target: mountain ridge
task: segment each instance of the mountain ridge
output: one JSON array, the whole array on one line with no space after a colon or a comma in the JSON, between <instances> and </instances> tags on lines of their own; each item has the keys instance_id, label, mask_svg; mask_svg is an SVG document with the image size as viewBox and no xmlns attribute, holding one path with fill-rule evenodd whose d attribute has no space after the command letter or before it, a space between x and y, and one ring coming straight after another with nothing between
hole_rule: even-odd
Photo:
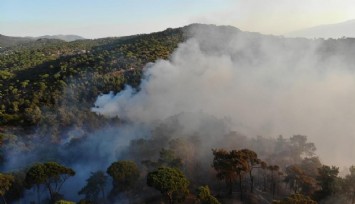
<instances>
[{"instance_id":1,"label":"mountain ridge","mask_svg":"<svg viewBox=\"0 0 355 204\"><path fill-rule=\"evenodd\" d=\"M338 23L329 24L325 24L311 27L291 32L284 35L286 37L295 37L314 38L322 38L326 39L331 38L335 39L347 37L345 38L355 38L355 19L351 19L353 20L350 20Z\"/></svg>"},{"instance_id":2,"label":"mountain ridge","mask_svg":"<svg viewBox=\"0 0 355 204\"><path fill-rule=\"evenodd\" d=\"M33 38L36 39L57 39L62 40L68 42L74 41L77 40L83 40L87 38L82 37L82 36L70 34L68 35L58 34L60 35L47 35L36 37Z\"/></svg>"},{"instance_id":3,"label":"mountain ridge","mask_svg":"<svg viewBox=\"0 0 355 204\"><path fill-rule=\"evenodd\" d=\"M73 34L67 35L60 34L58 35L46 35L35 37L28 36L24 37L9 36L0 34L0 47L9 47L31 42L41 39L51 39L60 40L68 42L70 42L78 40L83 40L87 39L78 35L71 35Z\"/></svg>"},{"instance_id":4,"label":"mountain ridge","mask_svg":"<svg viewBox=\"0 0 355 204\"><path fill-rule=\"evenodd\" d=\"M23 43L27 43L32 41L31 38L25 37L13 37L0 34L0 47L9 47L18 45Z\"/></svg>"}]
</instances>

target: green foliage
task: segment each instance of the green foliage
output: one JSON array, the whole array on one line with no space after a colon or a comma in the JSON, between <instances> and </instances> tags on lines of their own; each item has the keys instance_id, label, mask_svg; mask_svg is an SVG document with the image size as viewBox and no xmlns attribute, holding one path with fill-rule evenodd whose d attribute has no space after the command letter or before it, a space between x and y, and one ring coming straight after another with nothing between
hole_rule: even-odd
<instances>
[{"instance_id":1,"label":"green foliage","mask_svg":"<svg viewBox=\"0 0 355 204\"><path fill-rule=\"evenodd\" d=\"M102 199L106 198L105 197L105 191L104 193L106 183L107 181L107 177L104 172L100 171L96 171L98 172L91 173L91 174L90 178L86 179L87 183L78 193L80 195L85 195L85 200L94 202L98 202L100 192L102 195Z\"/></svg>"},{"instance_id":2,"label":"green foliage","mask_svg":"<svg viewBox=\"0 0 355 204\"><path fill-rule=\"evenodd\" d=\"M154 188L158 190L169 199L170 203L174 203L172 202L177 201L181 202L184 201L189 192L188 185L189 187L189 182L181 171L177 169L168 167L161 167L156 170L157 171L150 172L148 173L147 178L147 185Z\"/></svg>"},{"instance_id":3,"label":"green foliage","mask_svg":"<svg viewBox=\"0 0 355 204\"><path fill-rule=\"evenodd\" d=\"M55 162L48 162L44 163L39 163L34 165L27 171L25 181L28 187L30 188L36 185L38 189L40 185L44 185L47 189L51 197L52 202L54 200L55 196L57 196L63 184L70 176L74 176L75 172L70 168L66 167Z\"/></svg>"},{"instance_id":4,"label":"green foliage","mask_svg":"<svg viewBox=\"0 0 355 204\"><path fill-rule=\"evenodd\" d=\"M163 166L175 168L181 168L182 166L182 162L180 158L176 157L174 151L165 149L163 148L160 152L160 156L158 160L159 166Z\"/></svg>"},{"instance_id":5,"label":"green foliage","mask_svg":"<svg viewBox=\"0 0 355 204\"><path fill-rule=\"evenodd\" d=\"M294 135L294 136L290 138L291 150L292 154L294 157L294 162L298 162L301 161L302 157L302 156L306 156L310 157L313 156L316 149L314 143L311 143L307 142L307 136L301 135Z\"/></svg>"},{"instance_id":6,"label":"green foliage","mask_svg":"<svg viewBox=\"0 0 355 204\"><path fill-rule=\"evenodd\" d=\"M12 184L5 197L7 201L11 203L15 203L24 196L24 193L26 189L25 186L25 179L26 173L23 169L22 171L12 172L10 174L14 179Z\"/></svg>"},{"instance_id":7,"label":"green foliage","mask_svg":"<svg viewBox=\"0 0 355 204\"><path fill-rule=\"evenodd\" d=\"M14 177L11 175L4 174L0 173L0 196L4 196L8 190L9 190L12 185L14 181Z\"/></svg>"},{"instance_id":8,"label":"green foliage","mask_svg":"<svg viewBox=\"0 0 355 204\"><path fill-rule=\"evenodd\" d=\"M23 43L27 43L33 41L29 38L21 37L13 37L5 36L0 34L0 48L3 47L8 47L17 45Z\"/></svg>"},{"instance_id":9,"label":"green foliage","mask_svg":"<svg viewBox=\"0 0 355 204\"><path fill-rule=\"evenodd\" d=\"M0 126L10 126L23 127L27 130L36 129L36 136L42 137L51 142L58 143L63 139L59 137L65 135L67 130L73 127L85 127L90 131L103 124L111 121L98 116L90 111L98 95L112 91L116 92L121 91L125 84L137 87L140 82L143 67L149 62L153 62L159 59L167 59L180 42L184 40L183 29L170 29L165 31L150 34L116 38L108 38L92 40L83 40L71 42L44 39L33 41L4 49L0 49Z\"/></svg>"},{"instance_id":10,"label":"green foliage","mask_svg":"<svg viewBox=\"0 0 355 204\"><path fill-rule=\"evenodd\" d=\"M112 163L109 168L108 166L107 173L112 177L113 181L113 188L110 195L114 195L120 192L122 192L130 190L134 187L139 178L140 173L138 168L136 164L132 161L119 161Z\"/></svg>"},{"instance_id":11,"label":"green foliage","mask_svg":"<svg viewBox=\"0 0 355 204\"><path fill-rule=\"evenodd\" d=\"M159 153L159 158L157 162L155 162L148 160L142 161L142 163L148 167L150 169L155 169L161 167L169 167L181 169L182 167L182 161L180 158L176 157L174 151L166 149L163 148Z\"/></svg>"},{"instance_id":12,"label":"green foliage","mask_svg":"<svg viewBox=\"0 0 355 204\"><path fill-rule=\"evenodd\" d=\"M351 166L349 169L349 174L345 176L343 185L343 189L342 190L345 194L350 201L351 199L351 203L355 203L355 166Z\"/></svg>"},{"instance_id":13,"label":"green foliage","mask_svg":"<svg viewBox=\"0 0 355 204\"><path fill-rule=\"evenodd\" d=\"M249 173L250 183L250 190L252 194L254 190L254 177L252 173L253 169L258 168L262 168L266 166L266 163L260 160L255 152L251 150L247 149L242 149L241 152L244 156L244 160L246 161L247 167L247 172Z\"/></svg>"},{"instance_id":14,"label":"green foliage","mask_svg":"<svg viewBox=\"0 0 355 204\"><path fill-rule=\"evenodd\" d=\"M11 72L4 70L0 70L0 79L3 80L9 79L15 76L14 75L12 72Z\"/></svg>"},{"instance_id":15,"label":"green foliage","mask_svg":"<svg viewBox=\"0 0 355 204\"><path fill-rule=\"evenodd\" d=\"M3 202L6 204L5 195L10 189L10 188L13 184L14 180L14 177L11 175L4 174L0 173L0 197L2 197Z\"/></svg>"},{"instance_id":16,"label":"green foliage","mask_svg":"<svg viewBox=\"0 0 355 204\"><path fill-rule=\"evenodd\" d=\"M300 192L303 194L307 195L311 195L319 188L317 183L316 178L318 175L318 170L322 165L319 160L318 157L310 157L312 158L307 158L303 159L301 163L288 166L286 169L286 174L285 180L293 190L294 193L298 193Z\"/></svg>"},{"instance_id":17,"label":"green foliage","mask_svg":"<svg viewBox=\"0 0 355 204\"><path fill-rule=\"evenodd\" d=\"M98 95L111 91L120 92L126 84L137 87L141 80L143 67L149 62L153 62L159 59L167 59L180 42L187 38L184 34L185 28L178 28L156 33L117 38L110 38L69 42L58 40L40 40L28 42L24 44L13 43L15 46L0 50L0 161L4 150L26 151L36 149L32 136L44 142L51 142L57 145L66 138L61 138L70 127L86 129L83 135L108 122L115 122L120 120L107 120L89 111ZM274 195L276 182L283 177L295 193L299 192L305 195L311 195L317 190L314 196L319 200L335 194L342 186L342 192L354 202L355 198L354 187L355 168L350 169L350 174L344 178L344 184L339 177L337 167L321 167L319 160L313 157L316 148L314 144L307 141L307 136L295 135L288 140L281 137L276 141L260 137L254 140L249 140L237 134L232 134L220 140L223 146L228 148L257 147L259 155L278 165L267 165L259 159L256 153L248 149L228 151L222 150L213 150L214 157L212 166L217 173L217 178L226 182L230 194L235 183L238 179L242 196L242 182L247 181L253 193L254 180L259 179L255 185L265 182L265 190L271 187ZM189 182L178 169L183 169L195 187L209 178L211 171L199 146L203 137L175 137L179 125L175 127L158 127L152 138L132 141L125 159L144 160L151 171L148 175L147 184L159 190L171 200L182 200L187 195ZM13 203L23 195L25 183L29 189L35 186L40 193L43 187L48 189L53 201L59 194L60 188L66 179L75 174L73 170L56 163L40 163L31 167L26 174L17 172L11 174L13 178L12 185L5 188L7 200ZM129 161L120 161L112 164L107 171L113 179L112 195L124 192L128 194L135 187L140 174L137 165ZM80 203L100 203L100 192L104 198L104 188L106 177L103 172L95 172L87 180L87 184L78 192L87 198ZM218 201L212 199L210 190L206 187L199 187L198 196L201 202L213 203ZM320 56L325 58L331 55L336 41L330 40L321 45L318 49L328 50L326 54ZM353 40L340 40L336 42L353 45ZM302 200L299 195L293 195L288 200ZM287 176L280 175L281 170L286 170ZM6 186L8 182L0 182L0 186ZM250 182L243 178L249 174ZM291 193L287 188L284 193ZM159 158L152 162L151 158Z\"/></svg>"},{"instance_id":18,"label":"green foliage","mask_svg":"<svg viewBox=\"0 0 355 204\"><path fill-rule=\"evenodd\" d=\"M241 193L242 191L242 174L248 170L248 162L246 159L245 154L241 151L233 150L229 152L223 149L218 149L220 150L213 149L215 150L212 150L214 157L212 166L217 172L217 178L221 180L225 180L226 183L228 188L228 194L231 195L232 193L232 189L234 181L238 178L239 178L240 187ZM242 193L241 194L241 200L242 198Z\"/></svg>"},{"instance_id":19,"label":"green foliage","mask_svg":"<svg viewBox=\"0 0 355 204\"><path fill-rule=\"evenodd\" d=\"M340 178L338 178L339 168L334 166L331 167L326 165L323 165L322 167L317 170L319 174L316 179L321 188L320 190L315 192L315 196L316 200L321 200L338 192L339 192L340 188Z\"/></svg>"},{"instance_id":20,"label":"green foliage","mask_svg":"<svg viewBox=\"0 0 355 204\"><path fill-rule=\"evenodd\" d=\"M46 174L46 170L44 165L45 164L39 163L34 165L27 171L26 178L26 183L30 188L34 185L39 185L44 184L44 183L48 178L48 176Z\"/></svg>"},{"instance_id":21,"label":"green foliage","mask_svg":"<svg viewBox=\"0 0 355 204\"><path fill-rule=\"evenodd\" d=\"M200 186L197 190L197 196L198 200L197 203L204 204L220 204L220 202L212 195L211 194L210 190L208 186Z\"/></svg>"}]
</instances>

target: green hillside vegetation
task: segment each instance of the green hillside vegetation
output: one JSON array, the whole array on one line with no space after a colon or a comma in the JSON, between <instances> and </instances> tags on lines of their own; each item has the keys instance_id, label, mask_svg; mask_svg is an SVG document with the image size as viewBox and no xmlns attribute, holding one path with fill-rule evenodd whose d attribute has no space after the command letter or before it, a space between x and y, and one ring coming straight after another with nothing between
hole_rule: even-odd
<instances>
[{"instance_id":1,"label":"green hillside vegetation","mask_svg":"<svg viewBox=\"0 0 355 204\"><path fill-rule=\"evenodd\" d=\"M189 114L187 118L195 118L195 113L182 113L162 121L158 121L156 126L142 137L117 138L119 129L124 129L125 122L118 118L106 119L89 111L100 94L121 91L126 84L138 88L144 66L159 59L168 59L179 43L188 39L188 26L149 34L68 42L52 39L10 42L0 51L0 203L71 203L75 202L84 204L127 203L189 203L194 204L243 203L314 203L328 201L332 203L355 203L355 167L351 166L345 177L340 177L338 167L323 164L316 154L316 145L303 135L295 135L288 137L267 138L262 136L248 137L237 132L225 132L220 135L211 136L206 132L185 133L179 120L180 115ZM288 39L272 36L264 36L253 33L243 33L258 38L269 38L282 45L296 42L303 45L322 42L318 49L319 57L324 59L339 52L348 62L355 62L354 52L355 39L323 40ZM205 122L205 130L209 126L220 130L224 121L198 113ZM63 142L73 129L83 131L82 136ZM97 131L115 124L115 136ZM7 160L11 160L16 168L5 168ZM69 199L66 193L75 193L78 199ZM238 32L242 31L231 27L222 27L228 31ZM112 151L117 158L108 157L107 151ZM93 172L84 172L93 169L84 169L91 165L95 166ZM113 136L118 145L110 146ZM78 179L69 187L68 182L74 179ZM107 159L109 164L102 165Z\"/></svg>"},{"instance_id":2,"label":"green hillside vegetation","mask_svg":"<svg viewBox=\"0 0 355 204\"><path fill-rule=\"evenodd\" d=\"M74 35L48 35L37 37L13 37L2 35L0 33L0 52L1 50L1 49L5 49L11 47L32 43L36 43L36 41L46 39L54 39L61 40L69 42L77 40L81 40L85 39L80 36Z\"/></svg>"},{"instance_id":3,"label":"green hillside vegetation","mask_svg":"<svg viewBox=\"0 0 355 204\"><path fill-rule=\"evenodd\" d=\"M11 47L0 49L0 125L30 129L34 127L51 127L51 130L41 129L42 135L51 135L51 141L58 141L63 127L74 126L82 126L83 120L87 120L88 127L97 127L99 122L95 114L91 113L90 109L98 95L111 91L118 92L127 84L135 87L139 84L143 67L149 62L153 62L159 59L167 59L179 43L187 39L185 32L191 25L185 28L170 29L160 32L148 34L114 38L107 38L92 40L80 40L69 42L53 39L42 39L18 44ZM278 44L285 45L296 42L301 45L305 45L322 42L318 49L321 58L326 58L340 52L349 61L355 63L354 52L352 48L355 43L355 39L321 40L288 39L251 33L243 33L256 39L268 38ZM239 29L227 26L222 29L232 33L242 33ZM191 26L205 26L203 25L193 25Z\"/></svg>"},{"instance_id":4,"label":"green hillside vegetation","mask_svg":"<svg viewBox=\"0 0 355 204\"><path fill-rule=\"evenodd\" d=\"M28 127L36 126L42 122L51 125L53 140L57 139L59 132L54 131L57 125L58 130L69 125L81 125L83 118L96 118L94 114L90 112L90 108L97 96L101 93L106 93L113 90L117 92L121 90L126 83L135 87L139 83L143 66L149 62L153 62L158 59L166 59L184 38L182 29L169 29L163 32L119 38L107 38L95 40L83 40L71 42L43 39L9 48L0 52L0 125ZM43 130L43 134L47 134L47 130Z\"/></svg>"},{"instance_id":5,"label":"green hillside vegetation","mask_svg":"<svg viewBox=\"0 0 355 204\"><path fill-rule=\"evenodd\" d=\"M15 37L11 37L3 35L0 34L0 47L3 48L14 46L25 43L33 41L32 40L31 38Z\"/></svg>"}]
</instances>

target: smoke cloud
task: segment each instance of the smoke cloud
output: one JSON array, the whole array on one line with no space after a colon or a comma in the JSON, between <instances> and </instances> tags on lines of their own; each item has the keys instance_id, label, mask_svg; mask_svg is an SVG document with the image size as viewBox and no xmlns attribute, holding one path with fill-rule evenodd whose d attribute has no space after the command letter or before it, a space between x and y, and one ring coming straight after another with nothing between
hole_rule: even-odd
<instances>
[{"instance_id":1,"label":"smoke cloud","mask_svg":"<svg viewBox=\"0 0 355 204\"><path fill-rule=\"evenodd\" d=\"M228 121L231 129L248 135L252 137L258 135L269 137L275 137L281 134L288 136L299 134L307 135L310 141L315 143L322 160L328 164L343 165L349 165L353 164L355 129L353 122L355 118L355 76L352 68L353 60L347 42L339 40L336 48L328 49L333 41L293 39L243 32L231 27L221 27L201 25L195 25L190 27L187 35L192 36L185 42L180 44L169 60L159 60L152 64L148 64L144 69L144 76L138 90L128 86L122 91L116 94L112 93L99 96L92 111L107 117L118 117L125 121L152 126L173 116L183 113L202 113ZM187 126L191 126L198 121L189 120L183 123Z\"/></svg>"}]
</instances>

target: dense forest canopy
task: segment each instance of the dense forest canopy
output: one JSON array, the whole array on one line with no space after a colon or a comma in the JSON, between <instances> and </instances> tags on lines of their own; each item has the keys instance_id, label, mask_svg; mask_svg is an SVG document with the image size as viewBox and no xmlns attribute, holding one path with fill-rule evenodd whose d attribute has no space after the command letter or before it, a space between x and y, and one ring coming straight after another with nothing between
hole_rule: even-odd
<instances>
[{"instance_id":1,"label":"dense forest canopy","mask_svg":"<svg viewBox=\"0 0 355 204\"><path fill-rule=\"evenodd\" d=\"M328 82L327 73L339 72L352 75L355 49L355 39L318 39L312 40L287 38L244 32L232 27L194 24L182 28L168 29L161 32L131 36L67 42L55 39L5 39L6 44L0 50L0 195L3 203L67 203L71 200L80 203L177 203L233 203L237 202L254 203L354 203L354 165L345 171L323 161L322 154L318 158L317 143L301 133L295 132L291 135L270 135L267 127L251 133L250 121L261 126L260 120L270 116L257 107L265 108L261 104L276 103L279 95L272 95L267 91L273 87L292 103L296 95L285 93L294 90L293 83L296 79L283 72L290 72L297 77L301 77L302 66L311 61L306 67L314 66L315 72L306 72ZM290 115L297 113L286 110L290 106L280 106L276 108ZM330 91L336 88L337 79L331 78ZM262 71L266 67L278 73L273 76L274 72ZM316 96L319 87L311 86ZM316 101L315 104L322 104L327 108L328 103ZM307 57L310 52L315 59L310 61ZM251 106L247 113L242 108ZM274 96L275 100L263 100ZM222 78L225 83L215 82ZM313 106L305 103L311 111ZM326 95L323 99L334 99ZM242 104L239 109L231 108ZM215 71L216 67L221 68L220 72ZM229 71L237 66L237 71ZM308 134L309 126L304 126ZM279 76L285 77L278 82Z\"/></svg>"}]
</instances>

